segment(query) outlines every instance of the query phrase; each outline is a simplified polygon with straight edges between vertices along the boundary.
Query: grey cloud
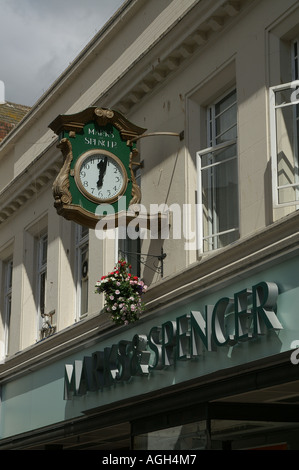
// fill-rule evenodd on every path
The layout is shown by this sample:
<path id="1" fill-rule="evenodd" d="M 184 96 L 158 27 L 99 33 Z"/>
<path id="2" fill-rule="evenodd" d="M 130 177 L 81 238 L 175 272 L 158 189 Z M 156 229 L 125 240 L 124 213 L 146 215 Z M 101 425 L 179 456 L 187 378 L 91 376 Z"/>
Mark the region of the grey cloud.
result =
<path id="1" fill-rule="evenodd" d="M 120 6 L 124 0 L 69 0 L 0 0 L 1 11 L 0 20 L 0 79 L 5 83 L 5 100 L 27 105 L 32 105 L 63 71 L 88 42 Z"/>

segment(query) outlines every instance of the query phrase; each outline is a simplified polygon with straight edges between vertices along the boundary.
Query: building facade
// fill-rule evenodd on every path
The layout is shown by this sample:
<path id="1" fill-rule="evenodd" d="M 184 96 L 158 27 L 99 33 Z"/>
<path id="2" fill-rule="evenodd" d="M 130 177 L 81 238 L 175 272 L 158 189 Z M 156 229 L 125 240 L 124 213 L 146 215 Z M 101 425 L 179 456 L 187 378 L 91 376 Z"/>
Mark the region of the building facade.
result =
<path id="1" fill-rule="evenodd" d="M 299 9 L 297 0 L 164 0 L 158 1 L 128 0 L 0 144 L 0 204 L 1 360 L 0 369 L 1 391 L 0 449 L 136 449 L 181 450 L 271 448 L 298 449 L 298 360 L 299 334 L 297 306 L 299 297 L 298 264 L 298 79 Z M 63 165 L 58 136 L 50 125 L 60 116 L 74 115 L 89 108 L 114 110 L 144 131 L 136 141 L 140 162 L 135 174 L 141 189 L 141 202 L 125 238 L 117 227 L 105 231 L 93 229 L 59 215 L 54 206 L 52 186 Z M 103 310 L 103 295 L 94 294 L 97 281 L 112 270 L 120 257 L 132 263 L 132 273 L 141 277 L 149 288 L 143 298 L 147 307 L 137 322 L 117 327 Z M 140 213 L 146 213 L 147 221 L 158 212 L 162 214 L 161 227 L 141 222 Z M 86 145 L 104 148 L 108 141 L 94 143 L 92 134 Z"/>

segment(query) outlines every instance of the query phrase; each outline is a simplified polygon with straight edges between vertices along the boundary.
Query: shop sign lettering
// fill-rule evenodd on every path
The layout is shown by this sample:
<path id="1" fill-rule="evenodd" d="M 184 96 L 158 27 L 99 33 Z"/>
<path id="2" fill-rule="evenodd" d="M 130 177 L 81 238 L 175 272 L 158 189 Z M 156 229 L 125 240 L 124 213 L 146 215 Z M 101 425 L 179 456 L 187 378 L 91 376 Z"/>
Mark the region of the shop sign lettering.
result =
<path id="1" fill-rule="evenodd" d="M 97 391 L 116 384 L 129 381 L 135 376 L 146 376 L 155 370 L 166 369 L 179 361 L 190 360 L 201 355 L 204 350 L 213 351 L 220 347 L 231 346 L 244 341 L 250 341 L 260 335 L 264 334 L 269 330 L 279 330 L 283 328 L 276 315 L 275 308 L 278 295 L 278 288 L 276 284 L 271 282 L 262 282 L 249 289 L 244 289 L 234 294 L 232 298 L 224 297 L 218 300 L 215 305 L 206 305 L 204 312 L 194 311 L 176 318 L 174 321 L 166 321 L 162 325 L 152 327 L 147 336 L 135 334 L 131 341 L 123 340 L 83 358 L 65 366 L 65 382 L 64 399 L 70 399 L 74 396 L 83 396 L 89 391 Z"/>
<path id="2" fill-rule="evenodd" d="M 90 128 L 89 127 L 87 136 L 84 137 L 84 141 L 86 145 L 89 145 L 111 150 L 116 148 L 117 146 L 117 142 L 115 136 L 113 132 L 109 132 L 106 130 L 102 130 L 98 131 L 92 128 Z"/>

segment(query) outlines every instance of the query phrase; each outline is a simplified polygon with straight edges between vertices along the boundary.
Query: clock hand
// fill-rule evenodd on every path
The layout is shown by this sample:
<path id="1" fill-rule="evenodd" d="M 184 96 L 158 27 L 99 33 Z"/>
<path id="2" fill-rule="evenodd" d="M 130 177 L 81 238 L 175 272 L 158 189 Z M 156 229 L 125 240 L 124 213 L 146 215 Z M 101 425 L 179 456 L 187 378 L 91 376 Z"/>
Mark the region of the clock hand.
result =
<path id="1" fill-rule="evenodd" d="M 99 190 L 102 187 L 103 183 L 103 179 L 106 171 L 107 165 L 107 157 L 104 158 L 104 159 L 100 161 L 97 165 L 97 167 L 99 170 L 99 178 L 97 182 L 97 186 Z"/>

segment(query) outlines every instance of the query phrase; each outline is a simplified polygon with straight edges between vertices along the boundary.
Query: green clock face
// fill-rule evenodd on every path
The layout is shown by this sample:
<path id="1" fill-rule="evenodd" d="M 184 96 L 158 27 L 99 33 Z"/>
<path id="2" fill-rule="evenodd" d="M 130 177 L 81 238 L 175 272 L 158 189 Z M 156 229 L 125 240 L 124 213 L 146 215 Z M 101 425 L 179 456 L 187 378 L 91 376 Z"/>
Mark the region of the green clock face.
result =
<path id="1" fill-rule="evenodd" d="M 75 166 L 75 171 L 74 175 L 77 186 L 81 193 L 90 200 L 99 204 L 102 203 L 110 203 L 115 201 L 125 192 L 128 181 L 126 170 L 122 162 L 113 153 L 100 149 L 89 151 L 80 156 Z"/>

